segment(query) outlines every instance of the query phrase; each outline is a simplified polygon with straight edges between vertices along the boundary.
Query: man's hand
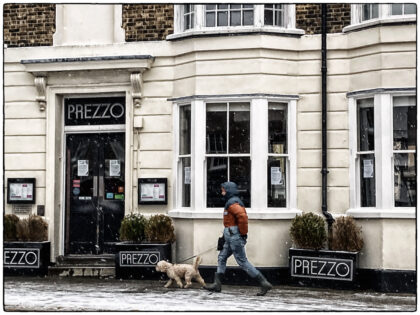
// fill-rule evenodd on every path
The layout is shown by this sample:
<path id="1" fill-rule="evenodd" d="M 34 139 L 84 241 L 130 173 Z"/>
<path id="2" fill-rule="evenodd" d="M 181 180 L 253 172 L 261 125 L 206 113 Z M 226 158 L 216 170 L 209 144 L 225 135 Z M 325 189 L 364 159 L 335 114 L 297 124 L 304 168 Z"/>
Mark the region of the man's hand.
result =
<path id="1" fill-rule="evenodd" d="M 241 235 L 241 239 L 242 238 L 245 240 L 247 240 L 247 234 L 243 235 Z"/>

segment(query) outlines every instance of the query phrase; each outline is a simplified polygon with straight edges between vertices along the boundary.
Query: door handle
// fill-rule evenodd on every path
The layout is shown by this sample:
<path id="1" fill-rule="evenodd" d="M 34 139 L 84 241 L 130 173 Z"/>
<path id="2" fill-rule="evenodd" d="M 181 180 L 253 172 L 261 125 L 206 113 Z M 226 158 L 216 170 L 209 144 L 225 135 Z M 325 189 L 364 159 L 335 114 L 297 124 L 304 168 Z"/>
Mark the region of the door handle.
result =
<path id="1" fill-rule="evenodd" d="M 93 197 L 97 197 L 98 191 L 98 183 L 97 176 L 93 176 Z"/>
<path id="2" fill-rule="evenodd" d="M 103 198 L 104 196 L 104 176 L 99 176 L 99 189 L 98 196 Z"/>

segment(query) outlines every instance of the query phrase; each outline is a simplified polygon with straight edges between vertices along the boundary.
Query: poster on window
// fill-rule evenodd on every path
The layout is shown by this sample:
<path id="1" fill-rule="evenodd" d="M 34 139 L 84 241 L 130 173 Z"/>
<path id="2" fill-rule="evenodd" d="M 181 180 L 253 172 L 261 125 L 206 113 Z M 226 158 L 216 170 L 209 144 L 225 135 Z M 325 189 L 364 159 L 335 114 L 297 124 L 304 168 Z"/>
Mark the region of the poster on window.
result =
<path id="1" fill-rule="evenodd" d="M 109 170 L 110 174 L 108 175 L 118 177 L 121 175 L 121 165 L 120 160 L 109 160 Z"/>
<path id="2" fill-rule="evenodd" d="M 184 167 L 184 184 L 191 184 L 191 167 Z"/>
<path id="3" fill-rule="evenodd" d="M 271 167 L 271 185 L 281 185 L 282 183 L 282 175 L 280 167 Z"/>
<path id="4" fill-rule="evenodd" d="M 374 176 L 374 171 L 373 160 L 371 159 L 366 159 L 368 160 L 363 160 L 363 178 L 373 178 Z"/>
<path id="5" fill-rule="evenodd" d="M 78 160 L 78 167 L 77 176 L 81 177 L 82 176 L 88 176 L 89 170 L 89 161 L 87 160 Z"/>

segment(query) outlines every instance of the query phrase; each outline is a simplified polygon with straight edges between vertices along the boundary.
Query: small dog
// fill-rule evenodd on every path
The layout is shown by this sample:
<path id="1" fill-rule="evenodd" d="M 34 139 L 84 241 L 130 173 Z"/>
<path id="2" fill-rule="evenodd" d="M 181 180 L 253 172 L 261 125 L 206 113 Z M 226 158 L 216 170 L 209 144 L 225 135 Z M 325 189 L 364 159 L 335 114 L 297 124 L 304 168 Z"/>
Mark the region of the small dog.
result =
<path id="1" fill-rule="evenodd" d="M 192 284 L 191 280 L 194 279 L 198 282 L 203 286 L 205 286 L 205 283 L 198 270 L 198 267 L 202 259 L 198 256 L 195 261 L 193 265 L 183 264 L 172 264 L 163 260 L 158 262 L 156 266 L 156 270 L 160 272 L 166 272 L 167 276 L 169 277 L 169 281 L 163 286 L 167 288 L 173 283 L 174 279 L 180 288 L 189 288 Z M 185 278 L 186 283 L 184 287 L 181 278 Z"/>

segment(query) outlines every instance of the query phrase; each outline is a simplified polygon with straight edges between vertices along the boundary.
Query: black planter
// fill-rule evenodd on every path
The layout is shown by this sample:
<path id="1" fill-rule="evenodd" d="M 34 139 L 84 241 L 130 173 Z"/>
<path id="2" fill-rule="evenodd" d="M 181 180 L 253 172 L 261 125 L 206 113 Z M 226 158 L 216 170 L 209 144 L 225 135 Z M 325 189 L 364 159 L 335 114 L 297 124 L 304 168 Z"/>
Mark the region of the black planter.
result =
<path id="1" fill-rule="evenodd" d="M 358 276 L 357 272 L 358 264 L 358 252 L 322 250 L 294 249 L 292 247 L 289 251 L 289 272 L 292 284 L 306 286 L 340 289 L 358 288 Z"/>
<path id="2" fill-rule="evenodd" d="M 171 243 L 159 244 L 143 243 L 139 244 L 126 242 L 123 242 L 116 244 L 115 267 L 116 278 L 127 279 L 159 279 L 165 276 L 162 273 L 155 270 L 155 266 L 160 260 L 172 261 L 171 248 Z"/>
<path id="3" fill-rule="evenodd" d="M 38 242 L 3 242 L 3 265 L 4 275 L 9 276 L 23 275 L 30 276 L 44 276 L 48 274 L 48 267 L 50 264 L 50 241 Z"/>

